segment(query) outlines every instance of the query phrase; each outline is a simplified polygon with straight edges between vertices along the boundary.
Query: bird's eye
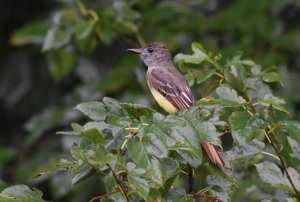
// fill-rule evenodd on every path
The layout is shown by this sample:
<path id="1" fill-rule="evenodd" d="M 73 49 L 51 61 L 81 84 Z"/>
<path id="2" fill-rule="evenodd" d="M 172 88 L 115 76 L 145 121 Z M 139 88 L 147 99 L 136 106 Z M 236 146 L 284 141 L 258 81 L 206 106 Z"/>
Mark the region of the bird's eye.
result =
<path id="1" fill-rule="evenodd" d="M 148 52 L 151 53 L 155 52 L 154 51 L 154 49 L 152 48 L 148 48 Z"/>

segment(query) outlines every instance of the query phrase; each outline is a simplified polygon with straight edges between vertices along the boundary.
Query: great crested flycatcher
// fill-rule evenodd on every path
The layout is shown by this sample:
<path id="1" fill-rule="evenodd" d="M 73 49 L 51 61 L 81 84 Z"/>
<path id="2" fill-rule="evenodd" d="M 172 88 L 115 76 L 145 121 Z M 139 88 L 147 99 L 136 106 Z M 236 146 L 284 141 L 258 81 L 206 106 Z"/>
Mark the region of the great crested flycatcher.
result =
<path id="1" fill-rule="evenodd" d="M 169 113 L 174 113 L 182 109 L 188 108 L 194 105 L 195 101 L 190 88 L 186 80 L 179 72 L 174 66 L 171 59 L 171 55 L 167 48 L 165 44 L 160 42 L 150 42 L 145 47 L 141 48 L 127 49 L 133 53 L 138 54 L 148 68 L 147 73 L 147 82 L 151 92 L 155 99 L 162 108 Z M 218 153 L 213 145 L 201 139 L 200 141 L 209 158 L 212 162 L 217 164 L 224 167 L 224 163 L 221 157 Z"/>

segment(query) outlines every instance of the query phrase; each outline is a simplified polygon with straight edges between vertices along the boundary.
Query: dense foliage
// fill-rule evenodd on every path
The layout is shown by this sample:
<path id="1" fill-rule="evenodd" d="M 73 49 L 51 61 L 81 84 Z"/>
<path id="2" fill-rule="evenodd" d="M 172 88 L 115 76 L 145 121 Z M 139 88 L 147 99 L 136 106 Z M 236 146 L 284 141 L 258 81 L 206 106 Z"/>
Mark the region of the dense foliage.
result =
<path id="1" fill-rule="evenodd" d="M 239 201 L 247 199 L 253 201 L 294 201 L 299 200 L 300 182 L 299 171 L 300 129 L 298 109 L 299 97 L 297 93 L 299 83 L 297 69 L 290 73 L 291 66 L 299 67 L 299 45 L 297 41 L 300 35 L 297 25 L 298 7 L 296 2 L 263 1 L 253 4 L 251 0 L 227 2 L 229 6 L 217 1 L 202 2 L 160 1 L 113 1 L 93 2 L 65 1 L 56 7 L 48 18 L 32 22 L 14 31 L 10 38 L 10 44 L 30 50 L 31 59 L 26 66 L 20 65 L 20 70 L 29 66 L 43 68 L 48 67 L 52 80 L 31 78 L 37 84 L 28 91 L 28 71 L 14 71 L 14 80 L 21 78 L 20 91 L 13 91 L 13 85 L 7 85 L 10 92 L 21 92 L 19 97 L 9 93 L 3 101 L 8 109 L 16 106 L 16 113 L 29 113 L 25 127 L 28 135 L 5 140 L 10 145 L 1 147 L 2 177 L 0 198 L 6 201 L 85 201 L 92 197 L 91 201 L 141 201 L 187 201 L 202 200 Z M 188 80 L 198 100 L 195 107 L 168 116 L 158 106 L 148 107 L 155 102 L 148 92 L 144 78 L 145 71 L 139 61 L 125 52 L 125 48 L 136 47 L 153 40 L 166 42 L 172 52 L 190 52 L 189 47 L 192 43 L 192 54 L 178 53 L 173 61 Z M 221 168 L 210 163 L 200 147 L 199 140 L 204 139 L 220 147 L 227 148 L 226 139 L 230 136 L 227 130 L 231 132 L 234 143 L 232 148 L 221 153 L 225 160 L 226 168 Z M 23 185 L 9 186 L 11 182 L 36 187 L 43 191 Z M 17 56 L 11 56 L 16 63 L 23 64 L 25 59 L 16 60 Z M 282 77 L 272 64 L 279 64 Z M 291 15 L 283 15 L 287 9 Z M 19 98 L 27 93 L 27 99 Z M 71 122 L 71 131 L 66 131 Z M 243 49 L 244 57 L 238 51 Z"/>

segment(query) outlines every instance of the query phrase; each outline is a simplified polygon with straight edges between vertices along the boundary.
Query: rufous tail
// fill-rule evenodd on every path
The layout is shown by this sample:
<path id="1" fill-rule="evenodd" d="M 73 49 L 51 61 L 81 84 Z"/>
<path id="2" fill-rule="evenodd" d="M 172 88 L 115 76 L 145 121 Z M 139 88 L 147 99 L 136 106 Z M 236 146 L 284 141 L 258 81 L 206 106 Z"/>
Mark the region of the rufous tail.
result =
<path id="1" fill-rule="evenodd" d="M 225 165 L 223 160 L 213 145 L 205 141 L 201 140 L 201 143 L 208 156 L 211 161 L 212 162 L 219 165 L 219 166 L 224 167 Z"/>

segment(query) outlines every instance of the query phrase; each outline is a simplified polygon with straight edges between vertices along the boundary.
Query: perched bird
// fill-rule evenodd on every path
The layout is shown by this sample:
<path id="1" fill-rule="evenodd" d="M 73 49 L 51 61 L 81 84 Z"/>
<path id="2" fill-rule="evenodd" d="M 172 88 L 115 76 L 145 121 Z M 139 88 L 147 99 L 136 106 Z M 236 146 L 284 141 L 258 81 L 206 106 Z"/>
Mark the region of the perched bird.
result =
<path id="1" fill-rule="evenodd" d="M 167 48 L 165 44 L 160 42 L 150 42 L 145 47 L 141 48 L 128 49 L 128 51 L 133 53 L 138 54 L 148 68 L 147 73 L 147 82 L 151 92 L 153 96 L 158 103 L 163 109 L 169 113 L 174 113 L 182 109 L 188 108 L 194 105 L 195 101 L 190 88 L 185 78 L 179 72 L 174 66 L 171 59 L 171 55 Z M 220 166 L 224 166 L 224 163 L 221 157 L 218 153 L 213 145 L 201 139 L 201 143 L 209 158 L 212 162 L 217 164 Z"/>

